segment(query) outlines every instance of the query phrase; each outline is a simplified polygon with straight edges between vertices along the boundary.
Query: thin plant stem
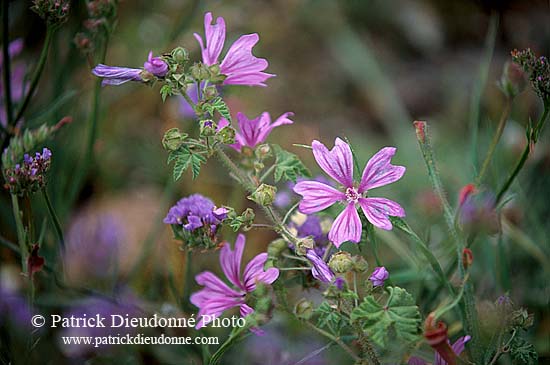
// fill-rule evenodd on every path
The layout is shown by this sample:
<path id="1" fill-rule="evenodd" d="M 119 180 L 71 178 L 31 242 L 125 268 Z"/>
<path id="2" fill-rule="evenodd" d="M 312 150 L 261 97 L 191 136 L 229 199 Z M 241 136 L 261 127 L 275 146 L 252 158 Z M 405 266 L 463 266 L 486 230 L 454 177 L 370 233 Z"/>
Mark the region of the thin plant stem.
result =
<path id="1" fill-rule="evenodd" d="M 512 100 L 510 97 L 506 97 L 505 106 L 500 118 L 499 123 L 496 130 L 490 145 L 486 156 L 479 174 L 476 180 L 476 185 L 480 185 L 487 171 L 493 157 L 496 147 L 499 142 L 505 127 L 507 121 L 510 114 Z"/>
<path id="2" fill-rule="evenodd" d="M 270 166 L 260 178 L 259 182 L 260 181 L 261 182 L 265 181 L 266 178 L 275 170 L 276 166 L 276 164 L 274 164 Z"/>
<path id="3" fill-rule="evenodd" d="M 282 223 L 285 224 L 288 220 L 288 219 L 294 210 L 298 207 L 300 202 L 297 202 L 289 209 L 283 218 Z"/>
<path id="4" fill-rule="evenodd" d="M 66 248 L 65 243 L 63 232 L 60 222 L 57 216 L 48 193 L 47 192 L 46 187 L 42 189 L 43 196 L 47 206 L 48 211 L 58 237 L 60 246 L 62 252 L 65 252 Z"/>
<path id="5" fill-rule="evenodd" d="M 27 258 L 27 252 L 28 252 L 25 240 L 25 230 L 23 225 L 22 218 L 17 195 L 11 194 L 12 207 L 16 226 L 18 241 L 19 248 L 21 256 L 22 273 L 27 274 L 27 266 L 26 262 Z"/>
<path id="6" fill-rule="evenodd" d="M 303 270 L 311 270 L 311 267 L 286 267 L 284 268 L 279 268 L 280 271 L 286 271 Z"/>
<path id="7" fill-rule="evenodd" d="M 304 262 L 310 262 L 306 259 L 301 257 L 295 256 L 285 253 L 283 253 L 282 256 L 286 258 L 292 259 Z"/>
<path id="8" fill-rule="evenodd" d="M 459 235 L 455 225 L 454 215 L 446 196 L 438 172 L 431 144 L 429 132 L 427 123 L 418 121 L 414 123 L 417 138 L 434 192 L 438 196 L 443 208 L 444 216 L 446 224 L 452 238 L 455 243 L 458 269 L 461 281 L 463 282 L 466 274 L 462 261 L 462 254 L 465 247 L 464 241 Z M 474 340 L 470 349 L 474 361 L 480 363 L 483 356 L 483 352 L 479 345 L 480 335 L 479 325 L 475 305 L 475 300 L 471 283 L 466 281 L 464 291 L 463 300 L 460 306 L 462 318 L 464 320 L 466 329 L 471 335 Z"/>
<path id="9" fill-rule="evenodd" d="M 323 336 L 329 339 L 337 344 L 353 359 L 357 362 L 361 361 L 361 358 L 349 347 L 338 337 L 337 337 L 322 329 L 317 327 L 310 322 L 308 321 L 301 321 L 304 323 L 310 328 L 318 333 Z"/>
<path id="10" fill-rule="evenodd" d="M 496 200 L 496 204 L 498 204 L 513 182 L 523 167 L 527 159 L 530 152 L 531 147 L 530 145 L 531 141 L 529 139 L 514 169 L 511 173 L 506 181 L 500 189 L 497 195 Z M 535 128 L 535 135 L 537 135 L 542 129 L 548 117 L 550 110 L 550 105 L 545 103 L 544 111 Z"/>
<path id="11" fill-rule="evenodd" d="M 3 37 L 2 41 L 3 69 L 4 93 L 5 102 L 7 119 L 7 124 L 8 128 L 14 124 L 13 119 L 13 106 L 11 96 L 11 80 L 10 67 L 9 44 L 9 1 L 2 1 L 2 21 L 3 25 L 2 30 Z"/>
<path id="12" fill-rule="evenodd" d="M 38 62 L 32 76 L 30 84 L 29 89 L 21 105 L 13 122 L 14 125 L 21 119 L 25 111 L 28 106 L 37 87 L 46 63 L 48 53 L 53 37 L 55 31 L 53 27 L 47 26 L 45 39 Z"/>

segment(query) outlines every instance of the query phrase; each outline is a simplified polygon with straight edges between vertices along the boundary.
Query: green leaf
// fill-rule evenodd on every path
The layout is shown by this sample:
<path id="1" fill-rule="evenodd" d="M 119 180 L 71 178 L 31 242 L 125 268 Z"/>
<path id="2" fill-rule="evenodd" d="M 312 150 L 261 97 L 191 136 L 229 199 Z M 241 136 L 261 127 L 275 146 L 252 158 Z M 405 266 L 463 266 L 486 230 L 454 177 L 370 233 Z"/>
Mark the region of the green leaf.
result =
<path id="1" fill-rule="evenodd" d="M 339 335 L 341 331 L 347 324 L 347 322 L 340 312 L 339 312 L 326 301 L 323 301 L 319 307 L 315 309 L 314 313 L 319 316 L 317 324 L 317 327 L 322 328 L 328 328 L 334 335 Z"/>
<path id="2" fill-rule="evenodd" d="M 279 182 L 282 178 L 287 181 L 291 181 L 296 182 L 297 177 L 302 176 L 310 177 L 310 173 L 307 168 L 296 155 L 287 151 L 283 149 L 277 145 L 272 145 L 275 154 L 276 162 L 275 160 L 276 168 L 275 166 L 274 176 L 275 182 Z"/>
<path id="3" fill-rule="evenodd" d="M 180 148 L 174 151 L 170 152 L 167 163 L 175 162 L 174 164 L 173 177 L 175 181 L 179 180 L 184 171 L 191 167 L 192 174 L 193 180 L 199 175 L 201 164 L 206 163 L 206 158 L 201 154 L 196 152 L 192 152 L 189 148 L 185 146 L 181 146 Z"/>
<path id="4" fill-rule="evenodd" d="M 164 103 L 167 97 L 168 96 L 172 95 L 172 89 L 170 85 L 166 84 L 161 87 L 160 92 L 162 99 L 162 100 Z"/>
<path id="5" fill-rule="evenodd" d="M 232 123 L 232 121 L 229 109 L 223 99 L 219 96 L 210 101 L 210 103 L 203 106 L 203 109 L 208 112 L 212 117 L 214 113 L 216 110 L 221 116 L 225 118 L 231 123 Z"/>
<path id="6" fill-rule="evenodd" d="M 538 355 L 533 345 L 528 342 L 522 338 L 516 336 L 510 344 L 510 354 L 512 358 L 512 363 L 519 365 L 534 365 L 538 363 Z"/>
<path id="7" fill-rule="evenodd" d="M 411 294 L 404 289 L 397 287 L 388 287 L 389 297 L 384 305 L 379 304 L 372 295 L 366 297 L 362 303 L 351 312 L 351 320 L 360 324 L 374 342 L 381 347 L 385 347 L 389 338 L 390 330 L 392 330 L 396 337 L 406 342 L 412 342 L 417 341 L 421 319 L 420 313 Z"/>

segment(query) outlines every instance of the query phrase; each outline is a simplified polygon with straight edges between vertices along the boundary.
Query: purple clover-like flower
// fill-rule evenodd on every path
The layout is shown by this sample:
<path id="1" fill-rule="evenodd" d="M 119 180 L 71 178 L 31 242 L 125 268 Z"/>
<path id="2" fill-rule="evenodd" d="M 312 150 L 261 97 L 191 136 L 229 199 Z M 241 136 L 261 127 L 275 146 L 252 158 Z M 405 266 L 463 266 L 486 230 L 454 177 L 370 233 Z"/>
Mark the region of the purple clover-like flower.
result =
<path id="1" fill-rule="evenodd" d="M 166 74 L 168 70 L 168 65 L 162 58 L 158 57 L 153 57 L 153 54 L 151 50 L 148 55 L 148 59 L 144 64 L 144 69 L 150 73 L 158 77 L 164 77 Z"/>
<path id="2" fill-rule="evenodd" d="M 471 339 L 471 336 L 466 335 L 468 336 L 460 337 L 451 347 L 454 353 L 458 356 L 463 352 L 465 348 L 465 344 Z M 420 357 L 413 356 L 408 359 L 408 365 L 426 365 L 429 363 Z M 445 361 L 436 351 L 434 358 L 434 365 L 447 365 L 447 361 Z"/>
<path id="3" fill-rule="evenodd" d="M 333 149 L 329 151 L 321 142 L 315 140 L 312 144 L 313 154 L 320 167 L 331 177 L 343 185 L 344 191 L 340 191 L 328 185 L 315 181 L 303 181 L 296 184 L 294 191 L 303 197 L 298 209 L 305 214 L 311 214 L 322 210 L 338 202 L 343 202 L 346 206 L 334 222 L 328 236 L 337 248 L 345 241 L 360 242 L 362 226 L 357 209 L 357 204 L 361 207 L 367 219 L 375 226 L 387 230 L 392 230 L 392 225 L 387 216 L 405 217 L 405 211 L 399 204 L 388 199 L 368 197 L 367 193 L 371 189 L 393 183 L 402 177 L 406 169 L 402 166 L 393 166 L 390 161 L 397 149 L 393 147 L 384 147 L 369 160 L 364 170 L 359 184 L 355 184 L 353 177 L 353 159 L 351 150 L 348 144 L 337 138 Z"/>
<path id="4" fill-rule="evenodd" d="M 257 283 L 271 284 L 279 277 L 279 270 L 275 268 L 263 269 L 268 257 L 267 253 L 262 253 L 254 257 L 246 266 L 241 275 L 241 264 L 245 243 L 245 235 L 239 234 L 236 240 L 234 252 L 231 248 L 227 241 L 221 249 L 220 258 L 220 263 L 223 272 L 233 287 L 229 286 L 212 272 L 204 271 L 195 277 L 196 282 L 205 288 L 191 295 L 190 302 L 199 308 L 198 316 L 199 320 L 196 327 L 198 329 L 209 323 L 212 318 L 217 318 L 226 310 L 236 307 L 240 308 L 240 317 L 245 317 L 255 311 L 246 304 L 246 294 L 255 291 Z"/>
<path id="5" fill-rule="evenodd" d="M 309 260 L 312 265 L 312 274 L 314 278 L 323 282 L 327 283 L 331 283 L 335 278 L 335 276 L 325 261 L 317 254 L 315 250 L 309 249 L 306 254 L 307 259 Z"/>
<path id="6" fill-rule="evenodd" d="M 373 285 L 373 287 L 383 286 L 385 281 L 389 278 L 389 273 L 386 269 L 386 268 L 382 266 L 383 267 L 376 267 L 373 272 L 369 278 Z"/>
<path id="7" fill-rule="evenodd" d="M 240 152 L 243 146 L 253 148 L 264 142 L 275 127 L 287 124 L 291 124 L 294 122 L 288 118 L 294 115 L 293 113 L 289 112 L 285 113 L 280 116 L 272 123 L 271 118 L 268 112 L 264 112 L 259 116 L 253 119 L 248 119 L 243 113 L 239 112 L 237 115 L 237 120 L 240 131 L 237 131 L 235 137 L 236 143 L 230 146 Z M 225 118 L 221 118 L 218 124 L 218 129 L 221 129 L 230 124 Z"/>
<path id="8" fill-rule="evenodd" d="M 145 81 L 141 77 L 143 70 L 134 68 L 121 67 L 113 66 L 108 66 L 103 64 L 99 64 L 92 69 L 92 73 L 96 76 L 103 78 L 102 85 L 120 85 L 130 81 L 137 81 L 141 82 Z"/>
<path id="9" fill-rule="evenodd" d="M 268 66 L 267 60 L 255 57 L 252 53 L 252 49 L 259 40 L 258 34 L 249 34 L 242 36 L 232 44 L 220 65 L 220 73 L 226 77 L 222 84 L 246 85 L 253 86 L 266 86 L 265 81 L 274 75 L 263 72 Z M 211 12 L 207 12 L 204 17 L 205 39 L 204 43 L 202 37 L 196 33 L 194 35 L 200 45 L 203 61 L 208 66 L 217 64 L 224 46 L 226 33 L 225 21 L 222 17 L 218 17 L 213 25 L 212 23 L 213 17 Z"/>
<path id="10" fill-rule="evenodd" d="M 215 232 L 218 224 L 226 217 L 228 212 L 226 208 L 216 208 L 213 202 L 209 199 L 199 194 L 193 194 L 178 201 L 169 211 L 163 222 L 169 224 L 182 225 L 185 230 L 192 231 L 204 226 L 209 227 L 211 232 Z"/>

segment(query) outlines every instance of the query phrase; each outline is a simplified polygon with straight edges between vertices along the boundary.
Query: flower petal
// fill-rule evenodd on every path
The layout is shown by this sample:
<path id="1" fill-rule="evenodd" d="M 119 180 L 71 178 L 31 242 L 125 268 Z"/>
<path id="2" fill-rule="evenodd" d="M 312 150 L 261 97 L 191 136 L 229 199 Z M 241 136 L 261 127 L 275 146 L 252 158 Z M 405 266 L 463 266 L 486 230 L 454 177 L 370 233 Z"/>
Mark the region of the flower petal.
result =
<path id="1" fill-rule="evenodd" d="M 383 198 L 360 198 L 359 203 L 366 217 L 374 226 L 387 230 L 392 230 L 392 225 L 387 216 L 392 216 L 405 217 L 405 210 L 397 203 L 391 200 Z"/>
<path id="2" fill-rule="evenodd" d="M 362 226 L 355 204 L 351 203 L 346 206 L 346 207 L 335 220 L 328 235 L 329 240 L 338 248 L 342 243 L 348 241 L 359 242 L 361 237 L 361 232 Z"/>
<path id="3" fill-rule="evenodd" d="M 471 336 L 467 335 L 468 336 L 461 337 L 451 346 L 454 352 L 458 355 L 459 355 L 463 352 L 465 348 L 465 344 L 471 339 Z"/>
<path id="4" fill-rule="evenodd" d="M 217 63 L 225 42 L 226 30 L 224 19 L 222 17 L 218 17 L 215 24 L 212 24 L 213 17 L 211 12 L 205 13 L 204 22 L 206 46 L 204 46 L 202 38 L 199 34 L 195 33 L 194 36 L 200 44 L 203 61 L 206 65 L 210 66 Z"/>
<path id="5" fill-rule="evenodd" d="M 243 234 L 239 234 L 235 242 L 235 251 L 232 251 L 229 243 L 227 241 L 224 245 L 221 250 L 220 257 L 220 264 L 224 273 L 231 283 L 245 291 L 245 288 L 241 281 L 240 269 L 242 257 L 244 249 L 245 241 L 245 237 Z"/>
<path id="6" fill-rule="evenodd" d="M 229 309 L 240 305 L 244 303 L 244 298 L 228 298 L 221 296 L 214 296 L 212 299 L 204 303 L 197 314 L 197 316 L 199 319 L 195 328 L 198 329 L 211 322 L 214 318 L 218 318 L 224 311 Z M 208 318 L 203 318 L 204 316 L 208 316 Z"/>
<path id="7" fill-rule="evenodd" d="M 330 269 L 327 264 L 314 250 L 311 249 L 307 251 L 306 256 L 309 259 L 313 266 L 312 269 L 312 274 L 316 279 L 326 283 L 332 282 L 334 278 L 334 275 Z"/>
<path id="8" fill-rule="evenodd" d="M 300 181 L 294 186 L 293 191 L 303 197 L 302 201 L 300 202 L 299 211 L 305 214 L 311 214 L 322 210 L 332 205 L 339 200 L 345 200 L 345 194 L 325 184 L 315 181 Z"/>
<path id="9" fill-rule="evenodd" d="M 363 172 L 361 182 L 357 192 L 362 193 L 367 190 L 393 183 L 401 178 L 405 172 L 406 168 L 402 166 L 391 165 L 390 162 L 396 151 L 396 147 L 385 147 L 375 154 L 368 162 Z"/>
<path id="10" fill-rule="evenodd" d="M 346 187 L 353 187 L 353 157 L 349 145 L 339 138 L 336 138 L 335 145 L 332 150 L 329 151 L 325 145 L 315 139 L 312 143 L 312 146 L 314 157 L 321 168 L 331 177 Z"/>
<path id="11" fill-rule="evenodd" d="M 275 75 L 273 75 L 262 72 L 268 67 L 268 62 L 264 59 L 255 57 L 252 53 L 252 49 L 259 40 L 258 34 L 250 34 L 242 36 L 232 44 L 220 66 L 220 73 L 227 76 L 223 84 L 241 84 L 265 86 L 264 81 Z"/>
<path id="12" fill-rule="evenodd" d="M 197 275 L 195 278 L 196 281 L 199 285 L 204 286 L 211 291 L 215 293 L 221 294 L 225 296 L 232 297 L 238 297 L 242 295 L 242 293 L 240 293 L 231 288 L 220 279 L 216 275 L 209 271 L 205 271 Z"/>
<path id="13" fill-rule="evenodd" d="M 244 290 L 248 292 L 255 290 L 257 282 L 262 282 L 266 284 L 271 284 L 278 278 L 279 274 L 279 270 L 275 268 L 270 268 L 264 271 L 264 266 L 266 262 L 268 257 L 267 253 L 261 253 L 252 259 L 247 265 L 245 269 L 243 274 Z"/>
<path id="14" fill-rule="evenodd" d="M 268 136 L 272 131 L 276 127 L 287 124 L 293 124 L 293 120 L 287 119 L 295 114 L 291 112 L 287 112 L 278 117 L 275 122 L 271 123 L 271 119 L 269 113 L 263 113 L 262 117 L 267 114 L 267 119 L 266 117 L 267 124 L 262 126 L 260 129 L 256 139 L 256 144 L 262 143 L 266 140 Z"/>

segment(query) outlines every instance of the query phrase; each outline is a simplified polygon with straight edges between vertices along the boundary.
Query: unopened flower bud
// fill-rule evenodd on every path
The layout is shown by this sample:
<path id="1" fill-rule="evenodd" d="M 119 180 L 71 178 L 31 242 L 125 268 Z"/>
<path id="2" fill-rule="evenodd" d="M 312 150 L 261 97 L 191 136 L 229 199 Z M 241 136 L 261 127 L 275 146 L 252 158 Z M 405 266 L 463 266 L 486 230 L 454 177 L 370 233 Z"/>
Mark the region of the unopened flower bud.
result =
<path id="1" fill-rule="evenodd" d="M 297 317 L 302 319 L 309 320 L 313 314 L 314 306 L 312 302 L 304 298 L 302 299 L 296 303 L 294 311 Z"/>
<path id="2" fill-rule="evenodd" d="M 353 255 L 352 258 L 353 262 L 353 266 L 352 270 L 359 273 L 368 271 L 368 263 L 362 256 L 358 255 Z"/>
<path id="3" fill-rule="evenodd" d="M 269 144 L 263 144 L 259 146 L 258 146 L 255 151 L 255 154 L 258 159 L 263 160 L 271 156 L 271 148 Z"/>
<path id="4" fill-rule="evenodd" d="M 307 236 L 309 237 L 299 238 L 296 243 L 295 248 L 295 252 L 299 255 L 304 256 L 306 255 L 308 250 L 313 249 L 314 245 L 314 241 L 311 237 Z"/>
<path id="5" fill-rule="evenodd" d="M 200 135 L 204 137 L 214 136 L 216 134 L 216 130 L 217 126 L 215 122 L 211 120 L 204 120 L 200 121 Z"/>
<path id="6" fill-rule="evenodd" d="M 267 252 L 269 257 L 279 257 L 288 247 L 288 243 L 283 239 L 280 238 L 273 241 L 268 245 Z"/>
<path id="7" fill-rule="evenodd" d="M 212 99 L 218 95 L 218 91 L 215 86 L 209 86 L 204 89 L 204 98 L 208 100 Z"/>
<path id="8" fill-rule="evenodd" d="M 189 60 L 189 54 L 187 50 L 182 47 L 178 47 L 173 50 L 171 54 L 173 59 L 178 63 L 183 64 Z"/>
<path id="9" fill-rule="evenodd" d="M 234 128 L 228 125 L 217 132 L 216 137 L 224 144 L 231 144 L 235 143 L 235 138 L 236 132 Z"/>
<path id="10" fill-rule="evenodd" d="M 253 201 L 262 206 L 268 206 L 272 204 L 275 199 L 277 188 L 274 186 L 266 184 L 261 184 L 251 195 L 246 198 Z"/>
<path id="11" fill-rule="evenodd" d="M 210 76 L 210 72 L 208 68 L 202 63 L 197 63 L 190 67 L 191 74 L 194 79 L 198 81 L 207 80 Z"/>
<path id="12" fill-rule="evenodd" d="M 247 208 L 241 215 L 241 216 L 243 223 L 244 228 L 250 227 L 252 224 L 255 218 L 255 214 L 253 209 L 251 208 Z"/>
<path id="13" fill-rule="evenodd" d="M 465 270 L 468 270 L 471 266 L 473 262 L 473 255 L 472 251 L 468 248 L 464 248 L 462 255 L 462 264 Z"/>
<path id="14" fill-rule="evenodd" d="M 369 278 L 373 285 L 375 287 L 384 285 L 385 280 L 387 280 L 389 276 L 389 272 L 387 271 L 385 267 L 376 267 L 373 272 Z"/>
<path id="15" fill-rule="evenodd" d="M 332 255 L 328 263 L 331 270 L 335 273 L 346 273 L 352 270 L 354 262 L 351 256 L 348 252 L 343 251 L 339 251 Z"/>
<path id="16" fill-rule="evenodd" d="M 165 149 L 169 151 L 174 151 L 178 149 L 183 143 L 183 142 L 188 135 L 180 132 L 178 128 L 172 128 L 167 131 L 163 137 L 162 144 Z"/>

